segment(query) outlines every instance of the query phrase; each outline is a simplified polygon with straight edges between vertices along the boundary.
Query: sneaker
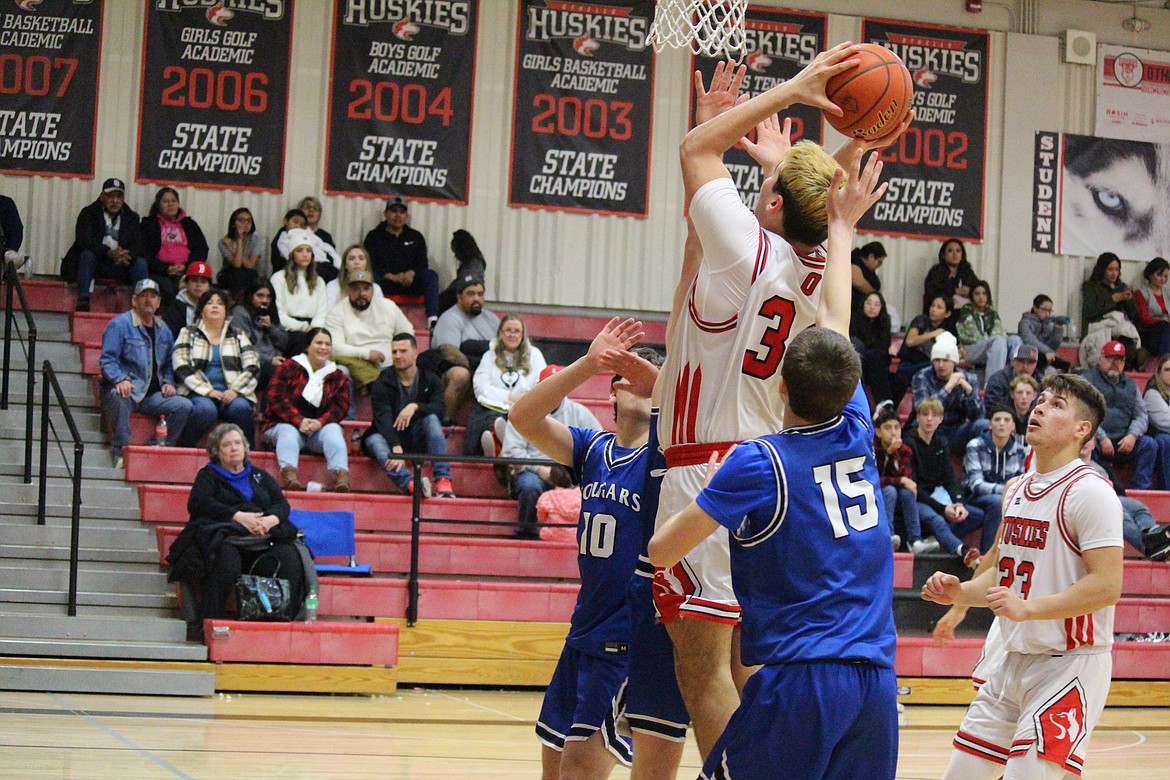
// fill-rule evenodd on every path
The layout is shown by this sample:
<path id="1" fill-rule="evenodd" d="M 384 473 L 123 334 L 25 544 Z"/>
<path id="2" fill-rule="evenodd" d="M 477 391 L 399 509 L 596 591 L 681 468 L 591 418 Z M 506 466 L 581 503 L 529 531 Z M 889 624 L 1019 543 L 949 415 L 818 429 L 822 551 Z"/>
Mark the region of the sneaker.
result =
<path id="1" fill-rule="evenodd" d="M 450 479 L 446 477 L 440 477 L 434 484 L 435 493 L 440 497 L 455 498 L 456 496 Z"/>
<path id="2" fill-rule="evenodd" d="M 433 331 L 435 326 L 437 322 L 438 316 L 428 316 L 427 319 L 427 327 L 428 331 Z"/>
<path id="3" fill-rule="evenodd" d="M 901 546 L 902 541 L 900 535 L 896 534 L 892 534 L 890 538 L 891 538 L 891 542 L 893 551 L 897 552 Z"/>
<path id="4" fill-rule="evenodd" d="M 422 486 L 422 496 L 429 499 L 432 495 L 432 485 L 430 479 L 425 476 L 421 478 Z M 414 480 L 410 480 L 405 489 L 405 493 L 409 495 L 414 495 Z"/>
<path id="5" fill-rule="evenodd" d="M 928 539 L 920 539 L 911 543 L 910 548 L 911 552 L 916 555 L 934 553 L 939 550 L 939 543 L 932 537 Z"/>
<path id="6" fill-rule="evenodd" d="M 90 295 L 79 295 L 76 300 L 75 307 L 75 312 L 89 312 L 91 309 Z"/>
<path id="7" fill-rule="evenodd" d="M 482 432 L 480 441 L 482 452 L 485 457 L 496 457 L 497 453 L 495 439 L 491 430 Z"/>
<path id="8" fill-rule="evenodd" d="M 982 558 L 978 548 L 973 547 L 961 547 L 959 552 L 962 556 L 964 565 L 969 569 L 974 570 L 980 565 Z"/>
<path id="9" fill-rule="evenodd" d="M 497 448 L 502 445 L 505 438 L 507 427 L 507 419 L 503 417 L 498 417 L 494 420 L 492 429 L 497 443 Z"/>
<path id="10" fill-rule="evenodd" d="M 119 453 L 111 452 L 111 456 L 113 463 L 113 468 L 118 469 L 123 469 L 125 464 L 124 463 L 124 457 Z"/>

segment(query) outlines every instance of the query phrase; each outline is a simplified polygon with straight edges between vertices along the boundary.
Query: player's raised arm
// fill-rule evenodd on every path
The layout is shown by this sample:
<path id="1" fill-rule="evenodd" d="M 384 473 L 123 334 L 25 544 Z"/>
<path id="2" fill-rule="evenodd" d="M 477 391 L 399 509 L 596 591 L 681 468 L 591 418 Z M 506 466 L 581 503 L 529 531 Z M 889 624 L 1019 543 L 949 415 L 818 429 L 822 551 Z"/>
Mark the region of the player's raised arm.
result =
<path id="1" fill-rule="evenodd" d="M 687 203 L 699 188 L 712 179 L 730 177 L 721 156 L 759 123 L 796 103 L 801 103 L 840 115 L 840 109 L 831 103 L 825 95 L 825 85 L 829 79 L 856 66 L 858 61 L 846 59 L 855 51 L 851 43 L 843 43 L 819 54 L 810 64 L 793 78 L 722 113 L 692 129 L 683 141 L 680 152 Z"/>
<path id="2" fill-rule="evenodd" d="M 594 339 L 587 354 L 538 384 L 522 396 L 512 407 L 509 413 L 509 421 L 522 436 L 555 461 L 565 465 L 573 464 L 573 443 L 571 434 L 565 425 L 549 416 L 574 389 L 594 375 L 605 370 L 600 357 L 608 350 L 626 350 L 643 339 L 642 323 L 631 319 L 623 320 L 614 316 Z"/>
<path id="3" fill-rule="evenodd" d="M 885 192 L 887 185 L 879 181 L 883 165 L 876 155 L 872 155 L 867 163 L 862 167 L 863 150 L 856 149 L 849 164 L 847 180 L 843 171 L 837 171 L 826 195 L 826 206 L 828 217 L 828 248 L 822 296 L 816 324 L 832 329 L 848 338 L 851 313 L 851 288 L 850 259 L 853 234 L 857 222 L 864 214 Z"/>

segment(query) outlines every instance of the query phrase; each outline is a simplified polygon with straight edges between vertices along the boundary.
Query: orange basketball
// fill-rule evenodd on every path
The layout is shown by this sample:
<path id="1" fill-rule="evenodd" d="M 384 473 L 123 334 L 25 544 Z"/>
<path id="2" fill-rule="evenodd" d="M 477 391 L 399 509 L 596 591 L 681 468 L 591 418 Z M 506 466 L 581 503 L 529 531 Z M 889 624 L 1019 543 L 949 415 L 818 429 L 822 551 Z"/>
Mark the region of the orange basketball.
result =
<path id="1" fill-rule="evenodd" d="M 858 45 L 859 52 L 852 58 L 860 61 L 860 66 L 831 78 L 826 85 L 826 96 L 845 113 L 839 117 L 827 113 L 823 114 L 829 124 L 844 135 L 866 139 L 879 138 L 894 130 L 910 111 L 913 85 L 910 73 L 896 54 L 880 45 L 867 43 Z"/>

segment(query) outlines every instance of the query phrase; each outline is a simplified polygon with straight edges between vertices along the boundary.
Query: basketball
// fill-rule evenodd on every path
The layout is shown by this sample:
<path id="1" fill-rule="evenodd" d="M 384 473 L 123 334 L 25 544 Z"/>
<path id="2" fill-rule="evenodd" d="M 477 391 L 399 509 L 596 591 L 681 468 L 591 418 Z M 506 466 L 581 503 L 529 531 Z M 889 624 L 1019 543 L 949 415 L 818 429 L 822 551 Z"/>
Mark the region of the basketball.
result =
<path id="1" fill-rule="evenodd" d="M 834 129 L 845 135 L 869 140 L 879 138 L 896 129 L 910 110 L 913 88 L 911 76 L 901 59 L 893 52 L 879 45 L 867 43 L 858 45 L 859 52 L 852 58 L 860 61 L 860 66 L 831 78 L 826 85 L 826 96 L 845 113 L 839 117 L 825 112 L 824 117 Z"/>

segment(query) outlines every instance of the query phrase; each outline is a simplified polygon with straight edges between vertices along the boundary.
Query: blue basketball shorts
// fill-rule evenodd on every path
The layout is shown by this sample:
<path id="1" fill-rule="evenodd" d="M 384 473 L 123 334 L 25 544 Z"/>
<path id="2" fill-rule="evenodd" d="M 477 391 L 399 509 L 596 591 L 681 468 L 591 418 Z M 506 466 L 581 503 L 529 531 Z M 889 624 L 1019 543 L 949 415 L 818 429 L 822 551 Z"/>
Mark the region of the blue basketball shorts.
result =
<path id="1" fill-rule="evenodd" d="M 541 743 L 558 751 L 563 750 L 566 742 L 587 740 L 600 730 L 606 747 L 622 764 L 629 766 L 632 760 L 632 742 L 608 725 L 616 721 L 611 708 L 625 704 L 616 698 L 627 673 L 627 659 L 625 655 L 599 657 L 585 654 L 566 644 L 545 695 L 535 730 Z"/>
<path id="2" fill-rule="evenodd" d="M 689 715 L 677 684 L 674 663 L 672 643 L 663 625 L 657 619 L 652 596 L 652 579 L 642 576 L 634 576 L 627 592 L 631 613 L 631 637 L 629 647 L 628 680 L 626 687 L 625 715 L 631 730 L 678 742 L 685 741 Z"/>
<path id="3" fill-rule="evenodd" d="M 806 780 L 817 778 L 846 780 L 856 778 L 862 766 L 864 777 L 874 780 L 894 780 L 897 761 L 898 729 L 896 702 L 897 687 L 895 670 L 866 663 L 838 662 L 807 662 L 763 666 L 747 681 L 740 705 L 709 756 L 700 776 L 705 780 Z"/>

